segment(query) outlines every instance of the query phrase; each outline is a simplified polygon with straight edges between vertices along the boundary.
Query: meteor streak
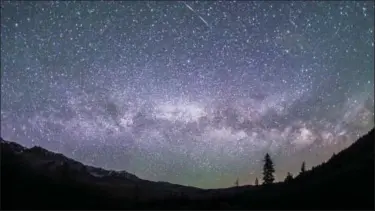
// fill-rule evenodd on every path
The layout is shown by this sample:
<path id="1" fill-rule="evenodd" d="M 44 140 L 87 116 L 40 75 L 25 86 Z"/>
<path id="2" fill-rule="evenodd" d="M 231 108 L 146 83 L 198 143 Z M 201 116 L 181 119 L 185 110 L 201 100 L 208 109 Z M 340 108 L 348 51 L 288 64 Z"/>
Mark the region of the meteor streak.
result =
<path id="1" fill-rule="evenodd" d="M 184 2 L 183 3 L 184 5 L 195 14 L 199 17 L 206 26 L 210 28 L 210 27 L 207 21 L 194 10 L 191 6 Z"/>

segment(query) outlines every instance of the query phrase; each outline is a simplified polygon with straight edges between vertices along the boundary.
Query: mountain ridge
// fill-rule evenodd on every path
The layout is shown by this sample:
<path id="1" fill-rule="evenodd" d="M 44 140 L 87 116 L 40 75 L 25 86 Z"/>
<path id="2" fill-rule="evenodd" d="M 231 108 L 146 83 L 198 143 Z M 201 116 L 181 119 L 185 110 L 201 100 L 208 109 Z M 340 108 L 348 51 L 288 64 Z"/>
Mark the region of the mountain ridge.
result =
<path id="1" fill-rule="evenodd" d="M 36 168 L 41 167 L 50 167 L 54 164 L 61 166 L 66 164 L 73 170 L 80 171 L 87 170 L 87 173 L 96 178 L 110 177 L 118 179 L 125 179 L 133 181 L 137 180 L 142 181 L 172 185 L 187 187 L 197 189 L 201 189 L 198 188 L 176 184 L 171 183 L 163 181 L 151 181 L 139 178 L 139 177 L 124 170 L 119 171 L 117 170 L 104 169 L 104 168 L 87 165 L 66 156 L 60 153 L 52 152 L 39 146 L 35 146 L 28 148 L 21 145 L 15 142 L 7 141 L 1 138 L 1 144 L 2 152 L 9 150 L 14 150 L 15 154 L 24 156 L 29 159 L 29 163 L 35 164 L 38 160 L 41 166 L 35 165 Z"/>
<path id="2" fill-rule="evenodd" d="M 236 208 L 240 209 L 247 208 L 263 209 L 276 208 L 301 208 L 296 205 L 291 205 L 289 197 L 296 198 L 314 208 L 334 208 L 334 205 L 341 207 L 364 208 L 373 207 L 374 185 L 374 128 L 371 131 L 327 161 L 299 175 L 289 182 L 279 182 L 271 185 L 245 186 L 216 189 L 204 189 L 163 182 L 155 182 L 141 179 L 136 176 L 125 171 L 113 171 L 86 165 L 58 153 L 51 152 L 40 147 L 25 148 L 17 143 L 6 141 L 1 138 L 1 179 L 6 197 L 12 199 L 3 207 L 31 208 L 95 208 L 99 207 L 104 209 L 115 208 L 179 208 L 183 207 L 190 208 Z M 28 197 L 34 193 L 36 198 L 33 204 L 26 205 L 11 203 L 18 198 Z M 64 203 L 50 198 L 55 195 L 64 198 L 71 203 Z M 356 194 L 352 199 L 347 197 L 354 191 Z M 40 204 L 43 197 L 50 199 Z M 315 199 L 319 202 L 314 204 L 311 199 Z M 73 202 L 80 204 L 72 207 Z"/>

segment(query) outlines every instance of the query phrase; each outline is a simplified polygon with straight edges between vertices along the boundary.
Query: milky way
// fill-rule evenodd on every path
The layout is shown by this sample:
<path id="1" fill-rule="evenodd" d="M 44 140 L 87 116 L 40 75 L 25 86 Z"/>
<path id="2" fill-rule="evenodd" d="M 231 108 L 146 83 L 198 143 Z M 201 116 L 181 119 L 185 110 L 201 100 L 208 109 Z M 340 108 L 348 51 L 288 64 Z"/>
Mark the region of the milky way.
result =
<path id="1" fill-rule="evenodd" d="M 214 1 L 168 2 L 127 1 L 121 2 L 90 2 L 54 1 L 42 2 L 1 1 L 1 137 L 28 146 L 39 145 L 52 151 L 59 152 L 84 163 L 109 169 L 125 170 L 145 179 L 169 182 L 206 188 L 232 186 L 238 177 L 241 184 L 252 184 L 261 174 L 263 155 L 268 152 L 275 161 L 277 180 L 284 180 L 287 171 L 297 173 L 304 160 L 309 168 L 324 161 L 368 131 L 374 124 L 374 7 L 372 1 L 344 2 L 225 2 Z"/>

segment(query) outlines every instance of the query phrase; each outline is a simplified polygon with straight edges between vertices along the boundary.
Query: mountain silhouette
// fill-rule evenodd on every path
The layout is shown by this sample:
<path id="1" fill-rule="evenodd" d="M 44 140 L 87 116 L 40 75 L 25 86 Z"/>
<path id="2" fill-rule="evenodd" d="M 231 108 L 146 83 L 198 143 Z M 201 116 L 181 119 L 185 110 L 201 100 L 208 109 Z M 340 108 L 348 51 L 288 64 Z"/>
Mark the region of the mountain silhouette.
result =
<path id="1" fill-rule="evenodd" d="M 125 171 L 112 171 L 85 165 L 61 154 L 51 152 L 40 147 L 25 148 L 17 143 L 1 140 L 1 209 L 147 209 L 182 209 L 186 208 L 195 209 L 374 209 L 374 128 L 370 132 L 342 151 L 324 163 L 311 169 L 289 181 L 276 183 L 270 185 L 248 186 L 207 190 L 162 182 L 147 181 Z"/>

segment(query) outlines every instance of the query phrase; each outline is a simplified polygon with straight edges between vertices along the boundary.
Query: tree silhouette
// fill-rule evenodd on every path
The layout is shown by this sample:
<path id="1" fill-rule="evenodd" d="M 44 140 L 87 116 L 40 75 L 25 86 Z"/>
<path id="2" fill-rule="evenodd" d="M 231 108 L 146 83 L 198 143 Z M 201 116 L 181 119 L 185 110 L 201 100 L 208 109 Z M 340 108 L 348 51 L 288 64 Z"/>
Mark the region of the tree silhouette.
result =
<path id="1" fill-rule="evenodd" d="M 255 181 L 255 185 L 258 186 L 259 185 L 258 178 L 256 178 Z"/>
<path id="2" fill-rule="evenodd" d="M 286 177 L 284 181 L 287 182 L 291 182 L 289 181 L 293 180 L 293 175 L 289 172 L 288 172 Z"/>
<path id="3" fill-rule="evenodd" d="M 275 172 L 274 167 L 273 161 L 271 159 L 270 155 L 267 153 L 265 156 L 264 164 L 263 169 L 263 184 L 272 184 L 274 180 L 274 176 L 273 173 Z"/>
<path id="4" fill-rule="evenodd" d="M 235 182 L 235 186 L 238 187 L 239 185 L 239 179 L 237 178 Z"/>
<path id="5" fill-rule="evenodd" d="M 305 160 L 302 164 L 301 169 L 301 173 L 300 171 L 301 174 L 305 173 L 306 169 L 305 164 Z"/>
<path id="6" fill-rule="evenodd" d="M 331 159 L 335 157 L 336 155 L 336 153 L 333 153 L 331 157 Z"/>

